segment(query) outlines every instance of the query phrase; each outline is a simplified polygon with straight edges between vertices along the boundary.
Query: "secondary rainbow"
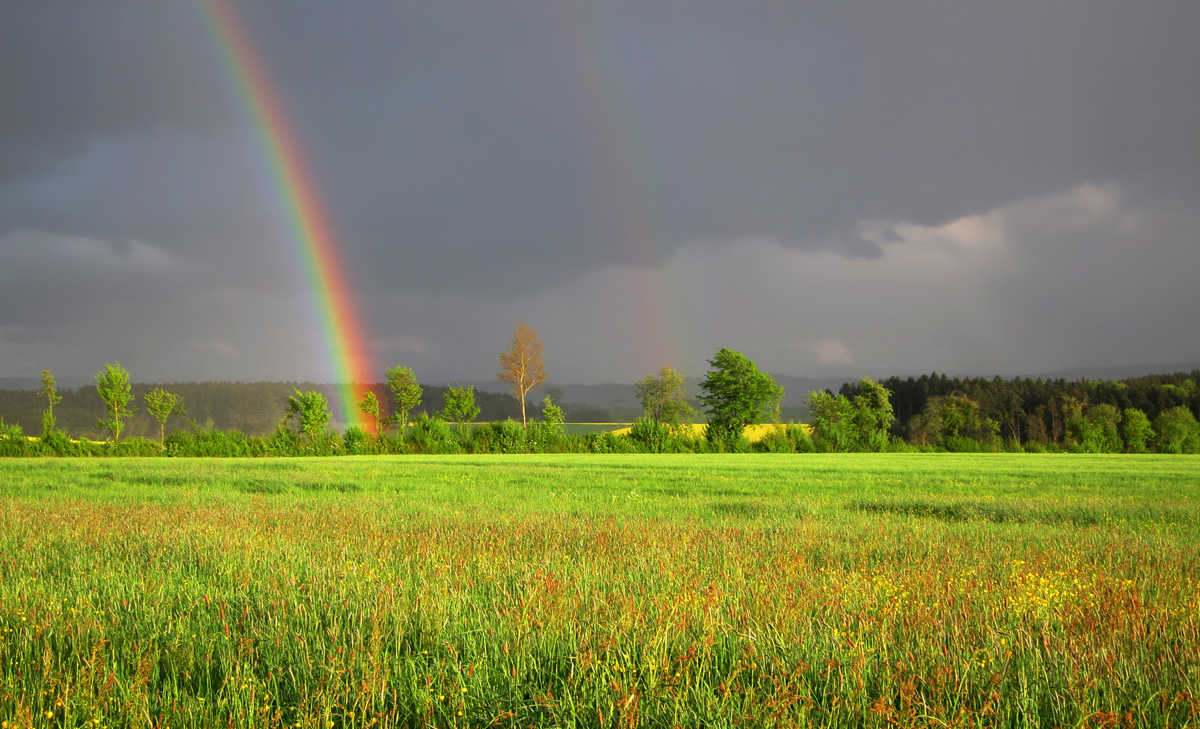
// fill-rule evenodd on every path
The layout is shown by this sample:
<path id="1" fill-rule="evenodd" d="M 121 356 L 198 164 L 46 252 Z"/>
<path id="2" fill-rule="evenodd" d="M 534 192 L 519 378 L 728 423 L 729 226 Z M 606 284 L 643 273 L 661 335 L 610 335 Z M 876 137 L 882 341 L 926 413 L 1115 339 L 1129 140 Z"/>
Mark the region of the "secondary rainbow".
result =
<path id="1" fill-rule="evenodd" d="M 550 29 L 560 40 L 560 50 L 568 61 L 568 71 L 576 81 L 571 102 L 577 105 L 583 126 L 579 140 L 588 177 L 589 200 L 618 242 L 626 247 L 628 259 L 635 267 L 633 290 L 628 293 L 636 300 L 636 317 L 629 323 L 641 360 L 652 374 L 664 365 L 683 367 L 691 351 L 681 339 L 687 339 L 687 317 L 674 309 L 682 297 L 672 295 L 674 289 L 686 285 L 671 280 L 651 204 L 656 190 L 650 156 L 640 149 L 637 122 L 615 76 L 608 68 L 595 29 L 599 26 L 581 0 L 563 0 L 545 6 Z"/>
<path id="2" fill-rule="evenodd" d="M 225 70 L 249 119 L 269 173 L 275 195 L 288 230 L 288 237 L 301 263 L 329 360 L 330 373 L 338 387 L 340 418 L 347 424 L 370 425 L 356 405 L 372 371 L 358 317 L 354 292 L 346 274 L 342 254 L 284 108 L 254 48 L 253 42 L 228 0 L 196 0 Z"/>

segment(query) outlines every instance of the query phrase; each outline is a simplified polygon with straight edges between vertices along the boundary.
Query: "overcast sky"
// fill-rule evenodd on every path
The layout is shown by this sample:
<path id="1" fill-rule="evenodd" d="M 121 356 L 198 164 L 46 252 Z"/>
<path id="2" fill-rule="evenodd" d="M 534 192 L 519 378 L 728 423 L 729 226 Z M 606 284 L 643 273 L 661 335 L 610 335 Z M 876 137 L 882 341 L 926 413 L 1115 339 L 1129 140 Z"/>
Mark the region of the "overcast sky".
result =
<path id="1" fill-rule="evenodd" d="M 440 0 L 436 2 L 248 0 L 233 5 L 279 97 L 337 239 L 378 375 L 389 365 L 411 365 L 423 380 L 493 379 L 515 323 L 524 321 L 544 339 L 547 376 L 561 383 L 630 382 L 667 363 L 699 376 L 718 346 L 729 346 L 778 374 L 1038 373 L 1070 366 L 1200 361 L 1200 4 L 1192 0 L 1008 0 L 1004 2 L 619 0 Z M 140 381 L 331 379 L 326 345 L 251 118 L 224 68 L 202 2 L 14 0 L 0 22 L 0 376 L 87 376 L 117 359 Z"/>

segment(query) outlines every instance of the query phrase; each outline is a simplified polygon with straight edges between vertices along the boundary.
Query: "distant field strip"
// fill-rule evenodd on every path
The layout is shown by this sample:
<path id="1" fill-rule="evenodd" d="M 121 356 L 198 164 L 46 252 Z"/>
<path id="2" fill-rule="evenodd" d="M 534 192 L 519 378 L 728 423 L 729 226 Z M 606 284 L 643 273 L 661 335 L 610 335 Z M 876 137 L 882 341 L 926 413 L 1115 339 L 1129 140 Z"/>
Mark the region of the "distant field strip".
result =
<path id="1" fill-rule="evenodd" d="M 484 456 L 306 459 L 0 459 L 0 720 L 10 727 L 198 727 L 599 726 L 1039 727 L 1198 726 L 1200 715 L 1200 457 L 964 455 Z"/>
<path id="2" fill-rule="evenodd" d="M 757 442 L 781 426 L 774 424 L 752 424 L 744 427 L 744 434 L 750 442 Z M 707 424 L 688 424 L 684 426 L 685 430 L 695 437 L 704 437 L 707 429 Z M 631 426 L 627 426 L 613 429 L 614 435 L 628 435 L 631 431 Z M 800 425 L 804 430 L 811 434 L 812 428 L 807 425 Z"/>

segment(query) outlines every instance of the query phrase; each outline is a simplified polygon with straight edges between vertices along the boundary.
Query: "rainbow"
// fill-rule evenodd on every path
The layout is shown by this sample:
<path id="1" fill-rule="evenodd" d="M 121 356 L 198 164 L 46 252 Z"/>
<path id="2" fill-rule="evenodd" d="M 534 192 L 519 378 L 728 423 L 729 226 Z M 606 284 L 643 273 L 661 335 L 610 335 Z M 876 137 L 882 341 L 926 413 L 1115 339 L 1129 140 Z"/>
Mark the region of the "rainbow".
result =
<path id="1" fill-rule="evenodd" d="M 637 270 L 631 293 L 636 299 L 637 318 L 629 324 L 635 338 L 639 360 L 648 374 L 656 374 L 661 366 L 683 367 L 688 357 L 694 354 L 683 340 L 692 340 L 686 325 L 692 318 L 676 308 L 684 298 L 672 295 L 689 284 L 670 280 L 652 207 L 655 177 L 648 163 L 653 157 L 641 148 L 635 111 L 622 93 L 619 81 L 605 63 L 605 56 L 594 30 L 598 26 L 581 0 L 564 0 L 545 5 L 548 21 L 568 62 L 568 70 L 576 80 L 574 103 L 585 126 L 579 137 L 585 162 L 590 200 L 595 207 L 595 216 L 609 227 L 608 233 L 626 247 L 628 258 Z"/>
<path id="2" fill-rule="evenodd" d="M 366 387 L 372 370 L 356 308 L 354 292 L 343 267 L 341 252 L 295 134 L 289 124 L 287 114 L 255 52 L 251 37 L 241 24 L 229 0 L 196 0 L 224 68 L 250 121 L 288 231 L 288 236 L 301 262 L 306 284 L 311 295 L 340 402 L 335 404 L 335 415 L 340 408 L 343 423 L 368 428 L 372 425 L 356 405 Z"/>

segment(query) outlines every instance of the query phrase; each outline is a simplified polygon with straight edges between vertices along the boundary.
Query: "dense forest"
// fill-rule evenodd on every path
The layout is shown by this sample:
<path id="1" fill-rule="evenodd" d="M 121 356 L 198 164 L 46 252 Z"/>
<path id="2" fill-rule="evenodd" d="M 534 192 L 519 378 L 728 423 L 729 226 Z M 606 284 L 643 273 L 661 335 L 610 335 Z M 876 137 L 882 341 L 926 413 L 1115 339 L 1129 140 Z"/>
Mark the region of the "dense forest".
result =
<path id="1" fill-rule="evenodd" d="M 1144 376 L 1112 381 L 1051 379 L 950 377 L 935 373 L 917 378 L 890 377 L 881 383 L 889 392 L 894 418 L 891 434 L 917 445 L 940 445 L 944 429 L 937 426 L 938 415 L 952 409 L 957 413 L 963 436 L 977 441 L 992 438 L 1023 444 L 1064 445 L 1069 441 L 1072 420 L 1094 421 L 1116 417 L 1113 427 L 1119 425 L 1121 416 L 1129 409 L 1141 411 L 1150 422 L 1174 408 L 1183 407 L 1200 419 L 1200 369 L 1188 373 Z M 841 394 L 852 396 L 857 392 L 858 383 L 848 383 L 841 388 Z"/>

